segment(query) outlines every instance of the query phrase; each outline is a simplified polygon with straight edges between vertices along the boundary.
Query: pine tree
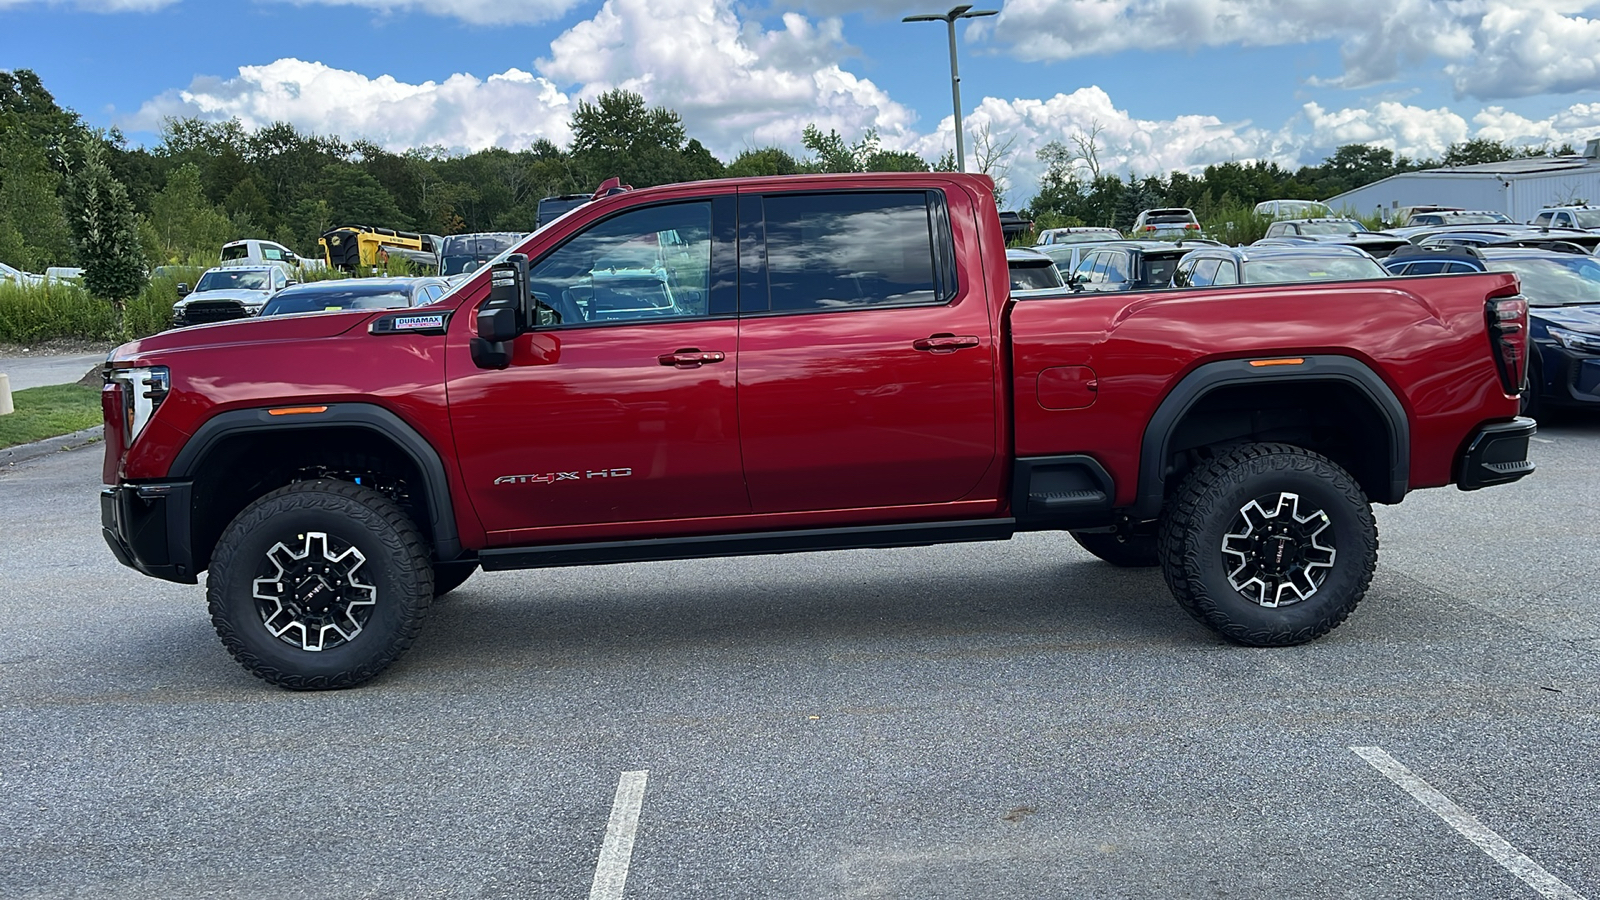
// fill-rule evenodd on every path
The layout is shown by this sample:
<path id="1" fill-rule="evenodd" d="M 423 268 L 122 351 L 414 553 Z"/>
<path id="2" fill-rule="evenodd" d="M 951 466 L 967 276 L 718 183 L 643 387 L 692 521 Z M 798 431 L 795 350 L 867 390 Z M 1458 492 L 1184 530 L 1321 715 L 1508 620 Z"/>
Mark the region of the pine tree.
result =
<path id="1" fill-rule="evenodd" d="M 145 281 L 145 265 L 138 235 L 135 212 L 124 185 L 114 177 L 108 164 L 106 148 L 101 135 L 92 133 L 84 136 L 80 144 L 81 160 L 71 178 L 68 214 L 84 275 L 84 285 L 91 294 L 109 301 L 120 315 L 126 302 L 140 291 Z"/>

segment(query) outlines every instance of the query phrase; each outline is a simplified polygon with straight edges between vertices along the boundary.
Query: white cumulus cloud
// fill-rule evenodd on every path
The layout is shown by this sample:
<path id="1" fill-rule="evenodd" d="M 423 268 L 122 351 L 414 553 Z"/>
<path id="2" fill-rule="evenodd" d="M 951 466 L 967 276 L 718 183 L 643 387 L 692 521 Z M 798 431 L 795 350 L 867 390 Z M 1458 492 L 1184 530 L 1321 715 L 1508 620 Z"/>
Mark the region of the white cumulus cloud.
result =
<path id="1" fill-rule="evenodd" d="M 1182 50 L 1202 46 L 1281 46 L 1333 40 L 1339 44 L 1343 74 L 1320 83 L 1341 87 L 1360 88 L 1393 80 L 1408 69 L 1441 63 L 1459 95 L 1488 99 L 1600 88 L 1600 23 L 1582 14 L 1597 5 L 1587 0 L 1260 0 L 1009 0 L 996 19 L 976 20 L 971 32 L 974 39 L 986 39 L 1024 60 L 1046 61 L 1140 50 Z"/>
<path id="2" fill-rule="evenodd" d="M 441 82 L 405 83 L 386 75 L 375 77 L 290 58 L 259 66 L 240 67 L 236 78 L 199 77 L 187 89 L 169 92 L 147 102 L 126 124 L 134 129 L 157 130 L 165 117 L 197 116 L 214 121 L 235 118 L 250 129 L 285 120 L 307 131 L 369 140 L 392 150 L 439 144 L 456 150 L 473 151 L 492 146 L 521 148 L 543 137 L 563 146 L 569 139 L 570 100 L 548 81 L 515 68 L 482 80 L 467 74 L 455 74 Z"/>

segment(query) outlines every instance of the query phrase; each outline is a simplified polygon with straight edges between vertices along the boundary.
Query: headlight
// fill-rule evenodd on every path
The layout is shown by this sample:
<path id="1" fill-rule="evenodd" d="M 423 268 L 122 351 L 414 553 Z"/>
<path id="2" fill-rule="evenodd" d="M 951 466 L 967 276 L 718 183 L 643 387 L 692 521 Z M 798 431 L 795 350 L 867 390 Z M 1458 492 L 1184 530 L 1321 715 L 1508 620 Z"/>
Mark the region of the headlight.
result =
<path id="1" fill-rule="evenodd" d="M 1600 335 L 1587 334 L 1551 327 L 1547 329 L 1551 338 L 1562 347 L 1566 349 L 1592 353 L 1600 352 Z"/>
<path id="2" fill-rule="evenodd" d="M 164 366 L 112 369 L 109 377 L 120 386 L 124 431 L 124 446 L 131 446 L 168 394 L 170 387 L 170 370 Z"/>

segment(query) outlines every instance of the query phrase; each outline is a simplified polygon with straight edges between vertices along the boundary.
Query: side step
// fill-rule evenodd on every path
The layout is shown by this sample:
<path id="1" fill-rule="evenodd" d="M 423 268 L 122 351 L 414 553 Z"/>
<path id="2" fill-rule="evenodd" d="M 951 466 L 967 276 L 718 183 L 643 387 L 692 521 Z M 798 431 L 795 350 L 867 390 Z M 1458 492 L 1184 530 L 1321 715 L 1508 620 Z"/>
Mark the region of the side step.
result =
<path id="1" fill-rule="evenodd" d="M 695 536 L 490 549 L 478 553 L 484 571 L 583 565 L 759 555 L 845 549 L 866 549 L 923 546 L 948 543 L 1011 539 L 1016 529 L 1014 518 L 959 521 Z"/>
<path id="2" fill-rule="evenodd" d="M 1017 518 L 1021 529 L 1046 529 L 1100 527 L 1111 523 L 1115 492 L 1111 476 L 1097 460 L 1085 454 L 1019 458 L 1013 466 L 1012 511 Z"/>

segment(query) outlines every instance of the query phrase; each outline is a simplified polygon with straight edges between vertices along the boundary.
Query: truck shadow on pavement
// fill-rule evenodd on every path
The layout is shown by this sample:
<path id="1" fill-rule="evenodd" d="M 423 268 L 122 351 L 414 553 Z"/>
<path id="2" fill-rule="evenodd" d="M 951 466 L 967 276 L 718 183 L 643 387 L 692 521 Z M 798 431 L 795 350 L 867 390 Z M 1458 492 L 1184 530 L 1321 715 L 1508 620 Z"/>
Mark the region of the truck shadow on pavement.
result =
<path id="1" fill-rule="evenodd" d="M 752 562 L 725 560 L 480 574 L 435 606 L 423 634 L 399 667 L 412 670 L 442 667 L 459 670 L 524 666 L 532 669 L 633 664 L 641 658 L 692 654 L 710 663 L 716 655 L 876 652 L 881 653 L 1009 653 L 1028 648 L 1133 648 L 1172 644 L 1207 646 L 1219 641 L 1177 607 L 1157 569 L 1127 570 L 1083 558 L 1012 567 L 991 561 L 987 570 L 964 571 L 946 561 L 933 572 L 918 559 L 893 560 L 894 551 L 853 551 L 792 563 L 763 557 L 766 575 L 752 578 Z"/>

